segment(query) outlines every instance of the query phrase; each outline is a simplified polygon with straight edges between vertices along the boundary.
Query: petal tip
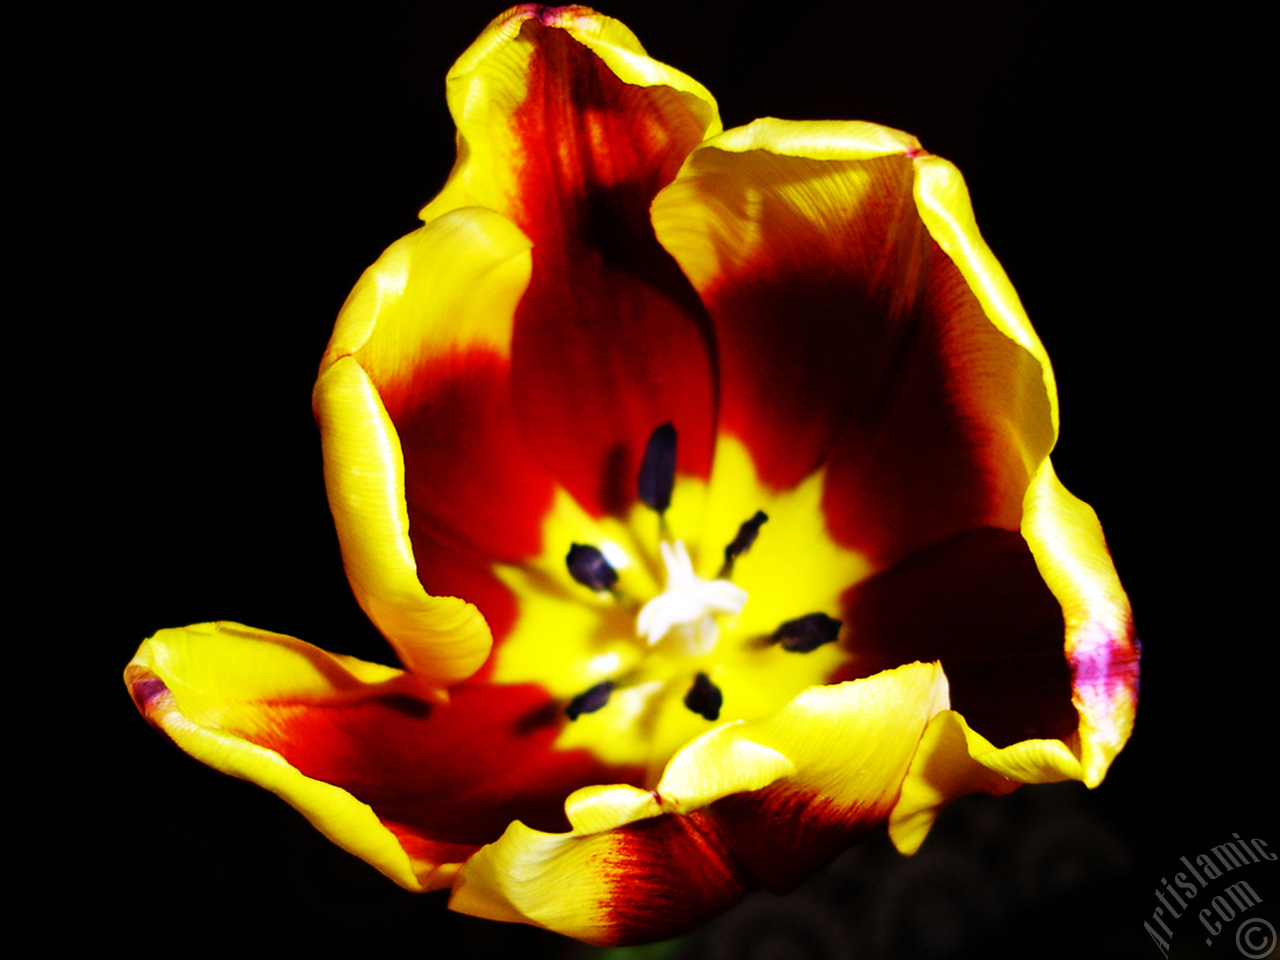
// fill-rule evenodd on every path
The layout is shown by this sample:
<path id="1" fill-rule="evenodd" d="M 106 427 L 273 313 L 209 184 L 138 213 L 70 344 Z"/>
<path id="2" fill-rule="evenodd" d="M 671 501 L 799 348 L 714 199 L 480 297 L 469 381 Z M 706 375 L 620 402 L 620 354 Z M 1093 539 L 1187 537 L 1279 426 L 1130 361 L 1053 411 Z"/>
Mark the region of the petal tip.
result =
<path id="1" fill-rule="evenodd" d="M 141 714 L 149 719 L 163 704 L 173 697 L 168 685 L 148 667 L 135 662 L 130 663 L 124 672 L 124 681 L 137 708 Z"/>

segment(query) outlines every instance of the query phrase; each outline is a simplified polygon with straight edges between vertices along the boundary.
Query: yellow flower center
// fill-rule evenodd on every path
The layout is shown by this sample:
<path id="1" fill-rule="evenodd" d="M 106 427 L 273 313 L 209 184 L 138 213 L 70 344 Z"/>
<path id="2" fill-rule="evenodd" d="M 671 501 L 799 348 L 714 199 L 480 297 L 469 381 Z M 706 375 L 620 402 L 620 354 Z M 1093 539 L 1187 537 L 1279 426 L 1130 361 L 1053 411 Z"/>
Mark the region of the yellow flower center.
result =
<path id="1" fill-rule="evenodd" d="M 517 597 L 518 618 L 496 648 L 493 681 L 500 683 L 538 682 L 563 702 L 569 717 L 556 744 L 562 749 L 587 748 L 607 763 L 642 766 L 653 783 L 675 750 L 719 723 L 764 716 L 782 707 L 806 687 L 823 683 L 850 657 L 856 643 L 839 624 L 842 593 L 872 571 L 863 557 L 835 543 L 826 529 L 821 506 L 825 474 L 820 470 L 792 489 L 774 490 L 759 481 L 747 449 L 733 437 L 720 437 L 710 480 L 676 476 L 670 491 L 659 491 L 656 508 L 643 496 L 626 517 L 592 517 L 562 490 L 543 523 L 543 554 L 525 565 L 498 565 L 495 572 Z"/>

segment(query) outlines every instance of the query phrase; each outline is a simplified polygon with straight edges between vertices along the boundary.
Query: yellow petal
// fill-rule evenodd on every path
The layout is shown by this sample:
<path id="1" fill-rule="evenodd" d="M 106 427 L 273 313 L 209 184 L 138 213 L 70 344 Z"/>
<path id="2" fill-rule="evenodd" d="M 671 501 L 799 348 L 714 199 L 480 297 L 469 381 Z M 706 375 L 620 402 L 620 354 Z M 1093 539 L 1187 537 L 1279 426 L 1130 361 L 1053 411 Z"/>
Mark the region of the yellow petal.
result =
<path id="1" fill-rule="evenodd" d="M 529 282 L 531 242 L 505 217 L 480 207 L 451 212 L 392 244 L 360 278 L 343 307 L 321 365 L 322 372 L 342 357 L 354 355 L 381 391 L 401 393 L 412 389 L 412 382 L 425 363 L 443 354 L 480 350 L 509 358 L 514 311 Z"/>
<path id="2" fill-rule="evenodd" d="M 929 718 L 950 706 L 946 680 L 939 665 L 914 663 L 859 680 L 807 689 L 771 717 L 718 726 L 674 755 L 656 789 L 666 803 L 682 813 L 697 809 L 731 794 L 756 790 L 785 776 L 787 787 L 820 795 L 831 807 L 844 810 L 892 801 Z"/>
<path id="3" fill-rule="evenodd" d="M 1069 747 L 1060 740 L 1028 740 L 1000 749 L 972 731 L 962 716 L 954 711 L 944 711 L 932 719 L 925 733 L 890 818 L 890 837 L 901 852 L 909 854 L 917 850 L 942 809 L 958 797 L 975 792 L 1005 794 L 1026 783 L 1046 783 L 1082 778 L 1079 761 Z"/>

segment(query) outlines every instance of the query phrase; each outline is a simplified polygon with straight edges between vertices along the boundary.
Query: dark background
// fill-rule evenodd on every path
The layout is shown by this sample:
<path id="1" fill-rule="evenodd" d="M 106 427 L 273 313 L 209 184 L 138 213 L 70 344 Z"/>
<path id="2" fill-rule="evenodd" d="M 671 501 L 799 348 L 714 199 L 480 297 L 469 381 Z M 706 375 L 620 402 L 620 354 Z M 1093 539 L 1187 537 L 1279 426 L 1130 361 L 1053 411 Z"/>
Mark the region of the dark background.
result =
<path id="1" fill-rule="evenodd" d="M 160 628 L 225 617 L 377 660 L 390 655 L 349 595 L 327 509 L 308 394 L 337 310 L 363 267 L 416 224 L 416 211 L 442 184 L 454 157 L 443 75 L 501 4 L 222 2 L 52 6 L 17 20 L 10 118 L 20 252 L 8 286 L 19 396 L 11 421 L 28 497 L 11 522 L 32 539 L 19 591 L 23 677 L 53 669 L 27 707 L 47 774 L 31 806 L 53 800 L 61 881 L 41 897 L 60 911 L 55 935 L 93 949 L 124 942 L 197 955 L 283 953 L 583 956 L 586 949 L 546 933 L 448 914 L 443 895 L 412 896 L 330 845 L 278 799 L 200 767 L 153 734 L 133 711 L 119 675 L 139 642 Z M 684 955 L 755 958 L 1158 957 L 1144 930 L 1160 877 L 1236 832 L 1280 844 L 1262 778 L 1276 767 L 1275 482 L 1263 451 L 1274 443 L 1272 238 L 1262 230 L 1274 187 L 1261 146 L 1260 26 L 1249 3 L 1075 4 L 777 4 L 754 12 L 731 2 L 643 3 L 601 3 L 633 29 L 653 55 L 700 79 L 718 98 L 726 128 L 760 117 L 873 120 L 910 131 L 965 172 L 983 233 L 1007 269 L 1056 365 L 1063 414 L 1058 473 L 1101 516 L 1145 646 L 1142 699 L 1134 738 L 1097 792 L 1069 784 L 962 802 L 946 814 L 918 857 L 901 860 L 881 840 L 852 851 L 791 898 L 756 897 L 694 936 Z M 1173 956 L 1237 956 L 1228 932 L 1210 949 L 1191 916 L 1176 924 Z M 1277 869 L 1261 864 L 1244 875 L 1265 897 L 1257 913 L 1277 921 Z"/>

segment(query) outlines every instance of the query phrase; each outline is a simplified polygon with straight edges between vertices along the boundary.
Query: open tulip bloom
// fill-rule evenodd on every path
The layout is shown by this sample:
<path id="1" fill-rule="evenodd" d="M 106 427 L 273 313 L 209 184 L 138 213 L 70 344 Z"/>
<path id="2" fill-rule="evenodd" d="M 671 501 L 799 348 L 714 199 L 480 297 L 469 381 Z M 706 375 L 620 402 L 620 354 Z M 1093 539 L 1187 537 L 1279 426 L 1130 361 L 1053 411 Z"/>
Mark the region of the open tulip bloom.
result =
<path id="1" fill-rule="evenodd" d="M 885 827 L 900 851 L 915 851 L 943 806 L 962 794 L 1072 779 L 1096 786 L 1130 734 L 1136 704 L 1137 652 L 1128 608 L 1093 511 L 1059 485 L 1049 461 L 1059 421 L 1052 368 L 1007 278 L 978 233 L 960 173 L 904 133 L 867 123 L 762 120 L 722 133 L 714 99 L 695 80 L 649 58 L 625 26 L 584 8 L 519 6 L 495 20 L 448 74 L 448 100 L 458 127 L 458 160 L 444 189 L 422 212 L 423 226 L 392 245 L 361 278 L 341 311 L 314 393 L 329 495 L 349 580 L 362 607 L 395 649 L 400 667 L 373 664 L 230 622 L 162 631 L 142 645 L 125 678 L 145 718 L 196 759 L 280 794 L 331 839 L 410 890 L 452 889 L 450 907 L 477 916 L 532 923 L 598 944 L 658 940 L 690 929 L 757 887 L 786 892 L 865 832 Z"/>

